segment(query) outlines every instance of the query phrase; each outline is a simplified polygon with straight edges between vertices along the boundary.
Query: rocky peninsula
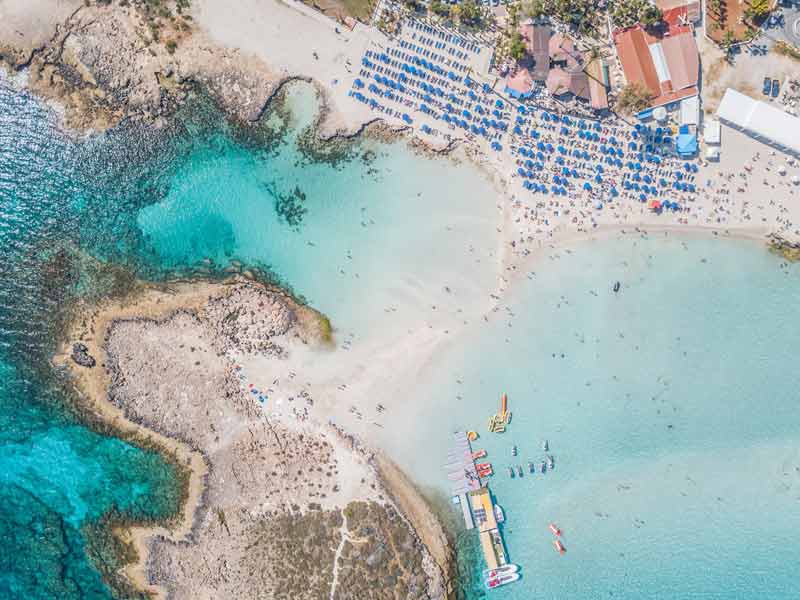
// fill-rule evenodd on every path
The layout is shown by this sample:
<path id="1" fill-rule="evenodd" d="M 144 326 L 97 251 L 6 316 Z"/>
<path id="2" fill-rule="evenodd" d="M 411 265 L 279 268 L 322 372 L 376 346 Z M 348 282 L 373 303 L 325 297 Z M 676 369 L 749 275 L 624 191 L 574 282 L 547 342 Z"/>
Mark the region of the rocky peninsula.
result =
<path id="1" fill-rule="evenodd" d="M 446 597 L 449 551 L 443 529 L 423 499 L 395 465 L 340 429 L 313 421 L 304 405 L 310 400 L 297 397 L 294 418 L 270 417 L 237 370 L 237 359 L 255 355 L 276 361 L 283 360 L 291 343 L 326 344 L 330 331 L 326 320 L 313 310 L 300 305 L 281 290 L 238 277 L 223 283 L 188 282 L 162 286 L 143 285 L 123 300 L 109 300 L 91 309 L 82 310 L 56 363 L 68 366 L 90 408 L 117 430 L 161 447 L 188 475 L 183 513 L 164 526 L 119 531 L 117 535 L 134 547 L 137 560 L 119 575 L 138 589 L 158 598 L 347 598 L 428 599 Z"/>

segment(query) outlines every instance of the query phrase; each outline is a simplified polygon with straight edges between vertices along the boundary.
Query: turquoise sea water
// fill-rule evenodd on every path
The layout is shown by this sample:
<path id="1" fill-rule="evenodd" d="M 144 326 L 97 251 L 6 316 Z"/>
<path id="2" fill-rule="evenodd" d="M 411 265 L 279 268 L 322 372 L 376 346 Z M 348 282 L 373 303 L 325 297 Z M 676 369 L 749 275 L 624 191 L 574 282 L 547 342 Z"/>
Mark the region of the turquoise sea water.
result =
<path id="1" fill-rule="evenodd" d="M 799 328 L 793 312 L 800 294 L 800 273 L 752 244 L 714 240 L 621 240 L 581 245 L 535 264 L 488 321 L 470 318 L 488 303 L 498 269 L 494 233 L 499 221 L 493 187 L 470 167 L 417 157 L 401 144 L 361 143 L 337 164 L 315 162 L 297 148 L 296 133 L 313 118 L 314 98 L 300 88 L 291 94 L 295 114 L 289 125 L 273 114 L 274 134 L 253 139 L 223 125 L 210 107 L 180 117 L 172 129 L 157 134 L 128 127 L 77 143 L 63 139 L 44 107 L 0 84 L 0 474 L 0 598 L 102 598 L 111 594 L 86 556 L 84 529 L 112 508 L 134 519 L 162 515 L 175 510 L 174 474 L 159 457 L 83 428 L 67 408 L 58 376 L 47 366 L 60 309 L 74 296 L 105 294 L 124 287 L 125 273 L 158 278 L 212 261 L 222 268 L 232 259 L 267 267 L 330 317 L 342 337 L 382 326 L 387 336 L 400 334 L 422 310 L 447 313 L 444 323 L 471 322 L 408 387 L 426 399 L 415 434 L 395 440 L 394 454 L 425 483 L 446 490 L 442 469 L 449 431 L 473 427 L 482 432 L 502 390 L 508 392 L 515 418 L 505 436 L 481 435 L 498 472 L 490 485 L 509 517 L 504 533 L 511 558 L 522 566 L 523 582 L 490 594 L 499 598 L 796 598 L 800 593 L 791 568 L 800 558 L 800 463 L 795 398 L 798 381 L 792 350 Z M 553 473 L 509 481 L 504 466 L 541 458 L 540 442 L 547 437 L 558 466 Z M 565 557 L 555 554 L 546 525 L 553 520 L 564 530 Z M 624 282 L 620 295 L 609 291 L 614 279 Z M 467 598 L 484 597 L 481 589 L 467 589 Z M 512 443 L 520 446 L 519 460 L 510 459 Z"/>

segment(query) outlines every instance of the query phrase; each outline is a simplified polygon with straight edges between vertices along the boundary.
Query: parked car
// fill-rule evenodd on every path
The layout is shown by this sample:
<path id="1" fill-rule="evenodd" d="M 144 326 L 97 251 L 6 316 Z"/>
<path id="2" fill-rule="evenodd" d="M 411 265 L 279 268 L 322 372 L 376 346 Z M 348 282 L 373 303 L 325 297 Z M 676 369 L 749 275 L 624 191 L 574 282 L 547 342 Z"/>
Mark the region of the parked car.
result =
<path id="1" fill-rule="evenodd" d="M 779 94 L 780 90 L 780 84 L 779 80 L 773 78 L 772 83 L 771 90 L 771 94 L 773 98 L 777 98 Z"/>
<path id="2" fill-rule="evenodd" d="M 762 93 L 765 95 L 769 96 L 770 95 L 771 85 L 771 78 L 769 77 L 765 77 L 763 83 Z"/>

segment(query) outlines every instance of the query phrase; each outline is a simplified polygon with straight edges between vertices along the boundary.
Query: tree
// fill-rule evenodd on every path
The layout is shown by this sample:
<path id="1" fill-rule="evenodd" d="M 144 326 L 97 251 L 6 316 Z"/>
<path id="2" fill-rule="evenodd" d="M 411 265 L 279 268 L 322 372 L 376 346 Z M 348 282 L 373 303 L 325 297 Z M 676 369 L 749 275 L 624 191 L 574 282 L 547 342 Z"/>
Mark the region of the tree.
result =
<path id="1" fill-rule="evenodd" d="M 613 22 L 618 27 L 628 27 L 640 23 L 646 27 L 652 27 L 661 21 L 662 17 L 661 11 L 653 4 L 648 0 L 614 0 L 610 3 L 609 12 Z"/>
<path id="2" fill-rule="evenodd" d="M 464 0 L 457 6 L 460 6 L 459 22 L 468 27 L 472 28 L 476 28 L 480 27 L 483 21 L 483 12 L 480 6 L 473 0 Z"/>
<path id="3" fill-rule="evenodd" d="M 616 106 L 619 112 L 626 114 L 634 114 L 646 109 L 649 105 L 651 95 L 650 90 L 643 85 L 637 82 L 633 82 L 626 85 L 621 91 L 617 99 Z"/>
<path id="4" fill-rule="evenodd" d="M 440 0 L 431 0 L 429 7 L 432 13 L 436 15 L 441 17 L 445 17 L 449 16 L 450 12 L 449 6 Z"/>
<path id="5" fill-rule="evenodd" d="M 509 56 L 517 61 L 523 58 L 526 54 L 527 49 L 525 41 L 519 31 L 515 31 L 512 35 L 509 44 Z"/>
<path id="6" fill-rule="evenodd" d="M 531 0 L 523 5 L 522 9 L 525 14 L 532 19 L 537 20 L 546 14 L 546 9 L 543 0 Z"/>
<path id="7" fill-rule="evenodd" d="M 752 21 L 758 21 L 764 19 L 771 11 L 771 0 L 751 0 L 748 7 L 744 10 L 744 16 Z"/>
<path id="8" fill-rule="evenodd" d="M 721 46 L 726 49 L 730 49 L 737 41 L 735 34 L 732 30 L 729 29 L 724 32 L 722 39 L 720 43 Z"/>

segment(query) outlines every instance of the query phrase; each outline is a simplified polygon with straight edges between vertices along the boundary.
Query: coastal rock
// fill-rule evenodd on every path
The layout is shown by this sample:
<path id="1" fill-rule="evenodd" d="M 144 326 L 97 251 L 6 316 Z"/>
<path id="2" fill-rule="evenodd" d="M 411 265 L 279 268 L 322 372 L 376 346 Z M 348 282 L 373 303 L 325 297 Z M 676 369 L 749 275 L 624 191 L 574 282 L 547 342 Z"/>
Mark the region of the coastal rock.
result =
<path id="1" fill-rule="evenodd" d="M 306 335 L 300 307 L 284 293 L 252 282 L 239 282 L 211 295 L 200 306 L 174 310 L 162 318 L 119 318 L 109 325 L 104 348 L 111 379 L 108 397 L 132 421 L 199 450 L 208 466 L 201 506 L 195 511 L 190 540 L 180 541 L 159 537 L 151 538 L 146 566 L 146 581 L 173 599 L 225 598 L 425 600 L 444 597 L 444 578 L 422 540 L 390 498 L 395 495 L 373 465 L 372 454 L 337 429 L 304 419 L 284 420 L 270 417 L 240 379 L 230 356 L 266 352 L 278 361 L 289 338 Z"/>
<path id="2" fill-rule="evenodd" d="M 87 346 L 81 343 L 75 343 L 72 347 L 71 359 L 77 364 L 84 367 L 91 368 L 96 365 L 96 361 L 89 353 Z"/>

